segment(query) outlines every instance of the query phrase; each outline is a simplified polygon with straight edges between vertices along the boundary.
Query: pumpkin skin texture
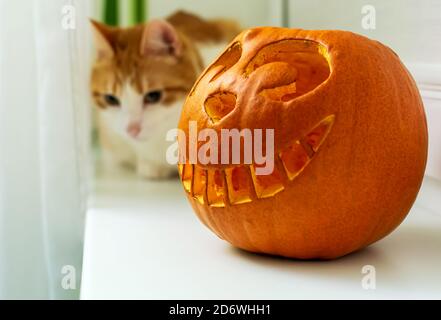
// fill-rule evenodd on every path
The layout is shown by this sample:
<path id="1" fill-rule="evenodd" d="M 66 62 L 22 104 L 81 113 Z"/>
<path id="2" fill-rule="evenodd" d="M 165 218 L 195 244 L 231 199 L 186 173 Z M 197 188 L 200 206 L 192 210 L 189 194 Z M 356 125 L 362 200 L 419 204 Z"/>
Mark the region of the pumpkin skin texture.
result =
<path id="1" fill-rule="evenodd" d="M 380 43 L 350 32 L 338 31 L 314 31 L 263 27 L 247 30 L 240 34 L 223 54 L 201 76 L 186 100 L 179 125 L 189 138 L 190 121 L 196 121 L 198 131 L 208 128 L 218 131 L 222 129 L 274 129 L 275 175 L 260 183 L 253 175 L 253 168 L 248 165 L 188 164 L 178 165 L 189 201 L 201 221 L 218 236 L 234 246 L 248 251 L 301 259 L 333 259 L 363 248 L 388 235 L 404 220 L 414 202 L 422 182 L 427 158 L 427 128 L 422 101 L 414 80 L 393 51 Z M 188 153 L 189 141 L 184 146 Z"/>

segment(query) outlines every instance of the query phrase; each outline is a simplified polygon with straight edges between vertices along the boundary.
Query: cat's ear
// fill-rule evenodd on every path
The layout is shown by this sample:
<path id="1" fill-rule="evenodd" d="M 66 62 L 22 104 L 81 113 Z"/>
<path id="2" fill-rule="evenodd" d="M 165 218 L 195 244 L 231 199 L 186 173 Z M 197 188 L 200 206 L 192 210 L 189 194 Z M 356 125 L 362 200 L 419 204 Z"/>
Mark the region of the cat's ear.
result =
<path id="1" fill-rule="evenodd" d="M 176 30 L 170 23 L 164 20 L 154 20 L 145 25 L 144 29 L 140 48 L 140 52 L 142 56 L 149 54 L 166 55 L 170 55 L 178 57 L 182 54 L 182 43 Z"/>
<path id="2" fill-rule="evenodd" d="M 111 28 L 104 24 L 98 22 L 91 19 L 90 21 L 92 26 L 94 38 L 94 43 L 96 48 L 98 60 L 105 59 L 109 59 L 113 58 L 114 54 L 114 50 L 111 43 Z"/>

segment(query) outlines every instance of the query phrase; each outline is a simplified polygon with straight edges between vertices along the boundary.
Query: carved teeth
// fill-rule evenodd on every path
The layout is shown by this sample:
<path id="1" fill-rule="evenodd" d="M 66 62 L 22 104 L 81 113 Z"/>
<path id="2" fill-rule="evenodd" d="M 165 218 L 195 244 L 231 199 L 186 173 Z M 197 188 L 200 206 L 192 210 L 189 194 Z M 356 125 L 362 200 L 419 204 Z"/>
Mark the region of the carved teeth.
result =
<path id="1" fill-rule="evenodd" d="M 215 207 L 225 207 L 225 198 L 224 177 L 224 173 L 220 170 L 208 170 L 207 195 L 208 202 L 210 206 Z"/>
<path id="2" fill-rule="evenodd" d="M 269 175 L 256 175 L 255 166 L 251 166 L 251 170 L 252 176 L 253 181 L 257 197 L 261 199 L 263 198 L 267 198 L 271 197 L 284 190 L 283 181 L 281 176 L 277 168 L 274 168 L 273 173 Z"/>
<path id="3" fill-rule="evenodd" d="M 199 166 L 188 164 L 181 164 L 178 166 L 184 188 L 196 200 L 203 205 L 207 202 L 210 207 L 224 208 L 227 204 L 236 205 L 252 202 L 254 198 L 262 199 L 272 197 L 285 189 L 282 173 L 275 166 L 273 174 L 256 176 L 256 168 L 254 165 L 248 166 L 241 166 L 230 168 L 224 170 L 216 169 L 212 169 L 206 170 Z M 330 131 L 336 117 L 333 115 L 326 118 L 322 121 L 307 135 L 300 141 L 296 141 L 290 146 L 278 154 L 285 170 L 286 175 L 290 181 L 294 180 L 307 166 L 311 161 L 315 154 L 323 143 Z"/>
<path id="4" fill-rule="evenodd" d="M 249 168 L 244 166 L 239 167 L 231 168 L 225 170 L 229 198 L 231 205 L 247 203 L 252 201 L 251 179 L 250 176 Z"/>
<path id="5" fill-rule="evenodd" d="M 325 140 L 331 129 L 335 119 L 335 115 L 332 115 L 327 117 L 322 121 L 305 137 L 304 142 L 310 146 L 314 152 L 317 152 L 321 145 Z"/>
<path id="6" fill-rule="evenodd" d="M 299 141 L 296 141 L 292 146 L 281 152 L 279 156 L 282 162 L 288 177 L 291 181 L 295 179 L 303 170 L 307 166 L 311 159 L 309 157 L 306 151 Z"/>
<path id="7" fill-rule="evenodd" d="M 183 175 L 184 169 L 184 164 L 178 164 L 178 170 L 179 174 L 182 178 Z"/>
<path id="8" fill-rule="evenodd" d="M 195 166 L 194 169 L 193 191 L 193 196 L 197 201 L 198 199 L 199 203 L 204 204 L 205 202 L 205 197 L 207 181 L 207 171 L 200 168 L 201 167 Z"/>
<path id="9" fill-rule="evenodd" d="M 183 173 L 181 174 L 182 180 L 183 185 L 185 190 L 189 193 L 193 192 L 192 191 L 193 171 L 193 165 L 189 164 L 184 164 L 183 167 Z"/>

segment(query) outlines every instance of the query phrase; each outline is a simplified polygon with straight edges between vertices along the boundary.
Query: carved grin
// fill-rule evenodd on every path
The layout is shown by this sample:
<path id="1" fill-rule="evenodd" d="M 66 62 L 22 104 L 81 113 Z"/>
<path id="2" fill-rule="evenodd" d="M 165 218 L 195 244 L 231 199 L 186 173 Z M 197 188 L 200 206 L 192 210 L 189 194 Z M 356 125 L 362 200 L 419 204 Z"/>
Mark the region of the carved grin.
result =
<path id="1" fill-rule="evenodd" d="M 212 207 L 222 208 L 229 205 L 239 205 L 260 199 L 269 198 L 274 196 L 285 189 L 285 184 L 294 180 L 305 169 L 315 156 L 323 144 L 332 128 L 335 118 L 333 114 L 324 119 L 310 131 L 307 135 L 300 139 L 295 141 L 285 149 L 279 152 L 273 172 L 269 175 L 256 175 L 254 165 L 247 166 L 243 165 L 223 169 L 204 169 L 197 165 L 187 164 L 179 165 L 179 170 L 184 187 L 187 193 L 193 197 L 202 205 L 207 204 Z"/>

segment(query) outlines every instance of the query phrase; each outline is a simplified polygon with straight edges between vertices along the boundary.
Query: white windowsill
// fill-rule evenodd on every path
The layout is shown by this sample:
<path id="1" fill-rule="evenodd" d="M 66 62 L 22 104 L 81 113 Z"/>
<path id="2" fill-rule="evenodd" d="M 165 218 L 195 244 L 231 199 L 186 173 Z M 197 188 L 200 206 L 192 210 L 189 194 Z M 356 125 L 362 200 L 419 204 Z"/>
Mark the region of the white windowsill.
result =
<path id="1" fill-rule="evenodd" d="M 306 262 L 259 256 L 237 250 L 217 238 L 197 220 L 185 198 L 179 182 L 171 181 L 158 183 L 142 181 L 130 174 L 121 174 L 112 176 L 105 175 L 100 177 L 87 219 L 82 286 L 82 299 L 264 299 L 345 298 L 353 299 L 390 298 L 441 298 L 441 207 L 426 208 L 425 203 L 430 203 L 441 194 L 441 185 L 433 179 L 426 179 L 418 200 L 405 222 L 390 236 L 366 249 L 338 260 L 326 262 Z M 367 264 L 375 266 L 377 274 L 377 289 L 368 291 L 361 289 L 361 268 Z"/>

